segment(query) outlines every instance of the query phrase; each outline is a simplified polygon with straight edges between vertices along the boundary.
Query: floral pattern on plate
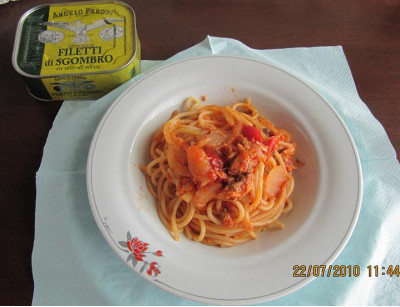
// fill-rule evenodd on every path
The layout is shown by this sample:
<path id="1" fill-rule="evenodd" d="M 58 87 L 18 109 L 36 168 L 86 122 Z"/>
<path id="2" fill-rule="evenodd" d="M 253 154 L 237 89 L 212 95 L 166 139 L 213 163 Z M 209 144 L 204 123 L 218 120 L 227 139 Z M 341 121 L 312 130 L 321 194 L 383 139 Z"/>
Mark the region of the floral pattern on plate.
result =
<path id="1" fill-rule="evenodd" d="M 149 276 L 154 277 L 158 276 L 161 272 L 160 269 L 160 265 L 155 261 L 147 260 L 148 254 L 151 254 L 158 257 L 164 257 L 162 250 L 153 251 L 149 251 L 149 244 L 142 241 L 137 237 L 132 238 L 132 236 L 128 230 L 127 237 L 127 241 L 119 241 L 119 245 L 124 248 L 122 249 L 129 254 L 127 258 L 127 262 L 131 262 L 134 268 L 136 267 L 139 262 L 143 263 L 141 268 L 139 272 L 142 273 L 146 271 Z"/>

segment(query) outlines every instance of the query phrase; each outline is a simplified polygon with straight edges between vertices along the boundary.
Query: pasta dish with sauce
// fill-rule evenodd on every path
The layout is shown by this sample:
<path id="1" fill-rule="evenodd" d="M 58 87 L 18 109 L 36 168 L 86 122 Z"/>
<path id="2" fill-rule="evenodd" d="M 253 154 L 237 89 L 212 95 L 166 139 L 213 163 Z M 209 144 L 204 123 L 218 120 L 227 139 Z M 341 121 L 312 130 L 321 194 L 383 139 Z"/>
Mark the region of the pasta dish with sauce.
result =
<path id="1" fill-rule="evenodd" d="M 174 239 L 178 240 L 181 233 L 185 234 L 188 238 L 205 244 L 226 247 L 233 246 L 256 238 L 263 229 L 285 227 L 277 218 L 293 209 L 290 197 L 294 187 L 293 158 L 296 147 L 287 131 L 277 128 L 269 121 L 260 115 L 249 98 L 229 106 L 205 105 L 196 98 L 190 97 L 184 102 L 184 112 L 175 111 L 170 118 L 153 136 L 150 148 L 151 162 L 141 168 L 146 174 L 148 189 L 157 201 L 157 210 L 161 221 L 172 234 Z"/>

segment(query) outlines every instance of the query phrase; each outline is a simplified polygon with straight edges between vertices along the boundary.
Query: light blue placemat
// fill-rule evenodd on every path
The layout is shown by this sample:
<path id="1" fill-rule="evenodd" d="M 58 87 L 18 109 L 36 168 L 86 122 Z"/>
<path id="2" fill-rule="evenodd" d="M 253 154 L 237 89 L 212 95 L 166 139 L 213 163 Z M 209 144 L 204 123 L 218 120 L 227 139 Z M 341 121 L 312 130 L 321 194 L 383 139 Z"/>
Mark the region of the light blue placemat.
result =
<path id="1" fill-rule="evenodd" d="M 35 239 L 32 259 L 33 273 L 35 283 L 33 305 L 197 305 L 197 303 L 177 297 L 155 287 L 130 270 L 111 250 L 99 231 L 91 213 L 87 196 L 85 174 L 87 155 L 92 137 L 101 118 L 114 99 L 141 76 L 139 76 L 97 101 L 65 101 L 56 118 L 47 140 L 41 165 L 36 177 L 37 189 Z M 340 46 L 267 50 L 254 50 L 235 40 L 208 36 L 204 41 L 174 56 L 166 61 L 143 61 L 143 71 L 148 72 L 154 67 L 189 57 L 214 54 L 224 54 L 242 56 L 264 61 L 288 71 L 309 84 L 332 104 L 345 121 L 356 143 L 362 164 L 364 191 L 361 214 L 353 235 L 348 244 L 334 263 L 340 265 L 360 265 L 360 277 L 328 277 L 318 278 L 298 291 L 280 299 L 265 304 L 276 305 L 338 305 L 349 304 L 400 305 L 400 278 L 387 276 L 369 277 L 367 266 L 386 266 L 400 264 L 400 167 L 393 148 L 384 130 L 359 97 L 345 56 Z"/>

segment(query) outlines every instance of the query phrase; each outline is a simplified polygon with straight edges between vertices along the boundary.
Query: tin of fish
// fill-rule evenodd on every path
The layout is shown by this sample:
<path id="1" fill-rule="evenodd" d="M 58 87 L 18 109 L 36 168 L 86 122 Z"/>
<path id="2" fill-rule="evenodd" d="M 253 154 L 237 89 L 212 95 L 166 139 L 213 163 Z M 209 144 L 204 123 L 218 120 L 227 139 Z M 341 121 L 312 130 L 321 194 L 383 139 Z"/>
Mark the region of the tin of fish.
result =
<path id="1" fill-rule="evenodd" d="M 119 1 L 83 1 L 39 6 L 31 9 L 22 16 L 17 27 L 12 60 L 13 66 L 23 77 L 31 95 L 40 100 L 77 100 L 96 99 L 101 97 L 140 73 L 140 44 L 136 29 L 136 22 L 135 13 L 129 5 Z"/>

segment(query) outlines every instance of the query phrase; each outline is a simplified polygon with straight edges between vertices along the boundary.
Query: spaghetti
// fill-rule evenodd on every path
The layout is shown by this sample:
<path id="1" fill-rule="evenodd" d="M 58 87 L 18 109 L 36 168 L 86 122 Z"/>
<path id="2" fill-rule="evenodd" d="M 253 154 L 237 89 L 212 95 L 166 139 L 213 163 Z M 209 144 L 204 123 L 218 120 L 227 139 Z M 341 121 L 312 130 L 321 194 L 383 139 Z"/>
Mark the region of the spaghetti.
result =
<path id="1" fill-rule="evenodd" d="M 151 162 L 141 168 L 146 174 L 148 189 L 157 201 L 157 210 L 161 221 L 177 241 L 182 232 L 190 239 L 210 245 L 225 247 L 232 246 L 257 238 L 258 233 L 264 229 L 276 227 L 283 228 L 284 224 L 278 221 L 279 217 L 292 209 L 292 202 L 290 198 L 294 185 L 292 158 L 295 152 L 295 144 L 291 142 L 289 132 L 276 128 L 272 123 L 260 115 L 249 99 L 238 102 L 231 106 L 203 105 L 198 99 L 191 97 L 184 102 L 184 112 L 175 111 L 170 118 L 153 136 L 150 148 Z"/>

